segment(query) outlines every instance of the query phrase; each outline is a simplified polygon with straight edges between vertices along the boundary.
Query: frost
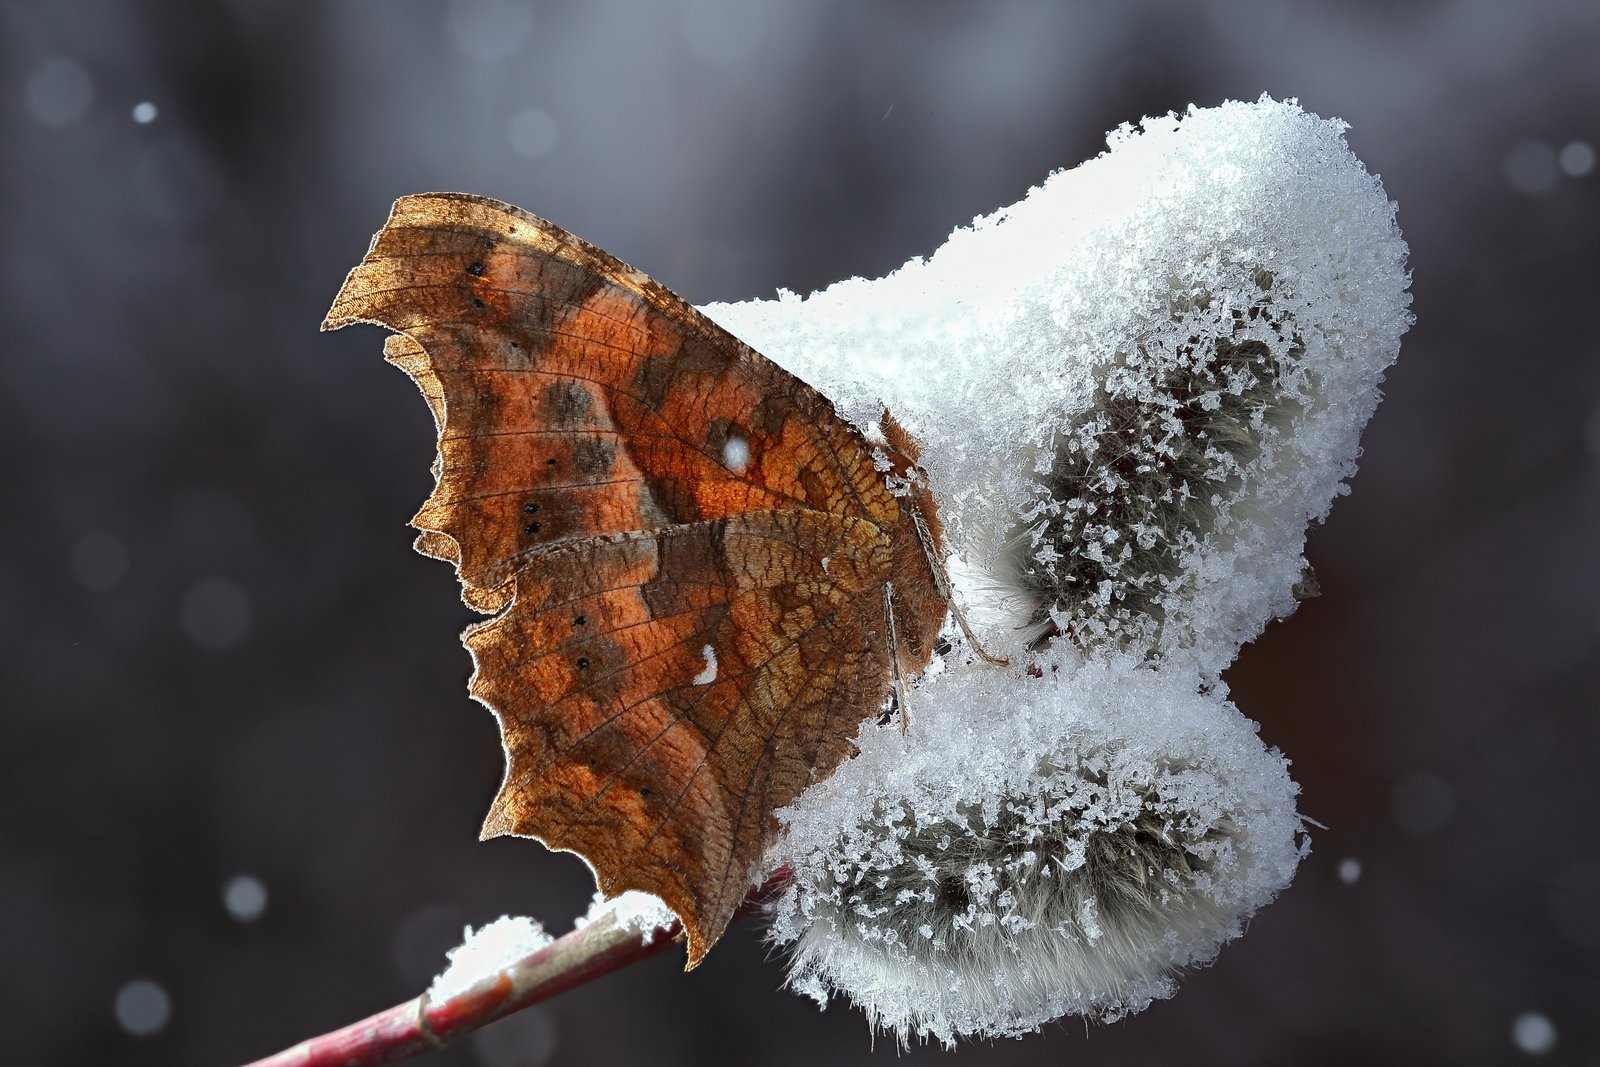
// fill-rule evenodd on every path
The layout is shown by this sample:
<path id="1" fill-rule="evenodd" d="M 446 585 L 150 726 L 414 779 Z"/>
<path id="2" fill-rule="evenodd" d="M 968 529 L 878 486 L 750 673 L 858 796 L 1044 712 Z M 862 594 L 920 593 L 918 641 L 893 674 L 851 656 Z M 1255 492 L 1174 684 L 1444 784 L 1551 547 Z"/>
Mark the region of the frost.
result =
<path id="1" fill-rule="evenodd" d="M 447 999 L 469 988 L 482 980 L 515 965 L 554 941 L 538 921 L 530 918 L 504 916 L 476 931 L 466 927 L 463 944 L 448 952 L 449 967 L 433 981 L 426 995 L 431 1000 Z M 638 934 L 643 944 L 650 944 L 659 931 L 676 923 L 676 917 L 661 900 L 647 893 L 628 891 L 610 900 L 596 893 L 587 914 L 574 921 L 577 929 L 607 918 L 620 929 Z"/>
<path id="2" fill-rule="evenodd" d="M 864 1008 L 873 1024 L 901 1040 L 1019 1035 L 1067 1013 L 1114 1018 L 1171 994 L 1176 973 L 1206 962 L 1288 883 L 1301 857 L 1294 787 L 1281 755 L 1264 747 L 1250 724 L 1219 692 L 1123 661 L 1020 681 L 1013 672 L 948 671 L 918 689 L 916 728 L 904 736 L 895 725 L 864 727 L 858 756 L 779 814 L 787 832 L 768 860 L 790 866 L 795 882 L 773 907 L 772 937 L 793 949 L 791 983 L 803 990 L 842 995 Z"/>
<path id="3" fill-rule="evenodd" d="M 552 942 L 540 923 L 530 918 L 504 916 L 475 931 L 470 926 L 464 929 L 464 943 L 446 953 L 449 963 L 445 971 L 435 978 L 426 995 L 431 1000 L 444 1000 L 466 990 L 476 983 L 513 965 Z"/>
<path id="4" fill-rule="evenodd" d="M 1020 202 L 955 231 L 940 250 L 875 281 L 847 280 L 815 295 L 708 307 L 707 314 L 829 396 L 843 415 L 865 428 L 887 407 L 916 439 L 940 514 L 955 596 L 983 644 L 1011 660 L 1004 670 L 972 659 L 958 636 L 915 685 L 913 729 L 864 725 L 857 756 L 785 808 L 767 867 L 788 866 L 794 882 L 772 905 L 772 938 L 792 951 L 790 985 L 822 1002 L 841 995 L 899 1041 L 1021 1035 L 1067 1013 L 1114 1020 L 1173 992 L 1177 974 L 1210 961 L 1289 881 L 1307 851 L 1286 759 L 1264 746 L 1218 680 L 1241 646 L 1317 590 L 1302 553 L 1308 523 L 1323 520 L 1355 469 L 1359 439 L 1410 320 L 1406 255 L 1391 201 L 1344 142 L 1344 124 L 1268 98 L 1146 120 L 1111 133 L 1107 154 L 1051 177 Z"/>
<path id="5" fill-rule="evenodd" d="M 1321 521 L 1355 467 L 1359 434 L 1379 398 L 1378 386 L 1410 321 L 1405 254 L 1391 201 L 1343 141 L 1344 125 L 1265 98 L 1153 119 L 1112 133 L 1109 153 L 1051 177 L 1021 202 L 956 231 L 940 250 L 876 281 L 849 280 L 814 295 L 705 307 L 710 316 L 830 397 L 846 417 L 866 426 L 886 405 L 922 445 L 964 602 L 984 644 L 1004 654 L 1063 640 L 1093 656 L 1131 652 L 1216 673 L 1271 619 L 1289 614 L 1309 588 L 1302 552 L 1307 521 Z"/>
<path id="6" fill-rule="evenodd" d="M 620 928 L 632 930 L 640 935 L 643 944 L 650 945 L 658 932 L 672 926 L 678 921 L 676 915 L 663 901 L 651 894 L 630 890 L 608 900 L 602 893 L 596 893 L 587 914 L 576 921 L 575 927 L 580 928 L 607 917 L 611 918 Z"/>

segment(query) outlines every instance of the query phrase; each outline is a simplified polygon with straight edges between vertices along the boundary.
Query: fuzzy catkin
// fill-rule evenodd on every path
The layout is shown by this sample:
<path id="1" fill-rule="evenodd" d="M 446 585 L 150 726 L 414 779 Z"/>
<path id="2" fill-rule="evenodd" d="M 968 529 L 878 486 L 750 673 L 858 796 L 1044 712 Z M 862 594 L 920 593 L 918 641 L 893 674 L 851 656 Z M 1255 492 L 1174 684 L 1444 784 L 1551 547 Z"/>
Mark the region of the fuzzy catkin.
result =
<path id="1" fill-rule="evenodd" d="M 922 445 L 922 465 L 939 506 L 955 599 L 984 645 L 1012 660 L 1008 670 L 978 662 L 960 645 L 911 691 L 911 733 L 864 727 L 858 756 L 779 814 L 787 830 L 767 860 L 795 871 L 795 885 L 774 907 L 773 937 L 792 951 L 791 983 L 820 1000 L 844 996 L 900 1041 L 1022 1034 L 1066 1013 L 1113 1018 L 1171 993 L 1177 972 L 1205 962 L 1290 880 L 1300 855 L 1294 788 L 1282 757 L 1264 747 L 1217 682 L 1242 645 L 1315 589 L 1302 553 L 1308 523 L 1321 521 L 1355 469 L 1360 436 L 1410 320 L 1406 247 L 1383 187 L 1346 145 L 1343 124 L 1266 97 L 1153 118 L 1112 132 L 1107 153 L 1048 179 L 1021 201 L 955 231 L 941 249 L 880 279 L 844 281 L 810 297 L 707 307 L 710 316 L 828 394 L 845 416 L 865 425 L 887 408 Z"/>
<path id="2" fill-rule="evenodd" d="M 1008 549 L 993 566 L 994 582 L 1020 590 L 1029 647 L 1039 648 L 1061 635 L 1088 649 L 1104 645 L 1141 652 L 1161 647 L 1163 621 L 1194 596 L 1194 575 L 1184 567 L 1188 557 L 1209 540 L 1228 535 L 1227 519 L 1251 488 L 1253 468 L 1304 408 L 1304 347 L 1290 315 L 1272 302 L 1273 275 L 1254 268 L 1242 289 L 1216 294 L 1201 290 L 1174 294 L 1169 318 L 1187 328 L 1176 335 L 1157 333 L 1093 365 L 1093 403 L 1066 416 L 1047 469 L 1034 477 L 1033 493 L 1008 537 Z"/>
<path id="3" fill-rule="evenodd" d="M 828 395 L 845 416 L 865 425 L 887 408 L 922 446 L 922 463 L 938 502 L 958 597 L 983 644 L 1003 656 L 1048 644 L 1096 656 L 1127 654 L 1216 676 L 1271 619 L 1286 616 L 1307 589 L 1303 552 L 1308 522 L 1321 521 L 1355 469 L 1360 436 L 1410 320 L 1405 244 L 1396 225 L 1396 207 L 1345 142 L 1343 123 L 1311 115 L 1294 103 L 1263 99 L 1154 118 L 1113 132 L 1107 153 L 1049 178 L 1020 201 L 955 231 L 940 249 L 879 279 L 844 281 L 814 295 L 706 307 L 715 320 Z"/>
<path id="4" fill-rule="evenodd" d="M 1111 1019 L 1171 993 L 1176 972 L 1208 961 L 1254 911 L 1286 885 L 1301 855 L 1293 786 L 1281 756 L 1264 748 L 1249 722 L 1219 695 L 1126 663 L 1043 677 L 1003 722 L 974 715 L 980 683 L 969 671 L 940 675 L 917 692 L 928 708 L 906 738 L 893 727 L 864 730 L 861 755 L 782 814 L 789 831 L 772 858 L 791 867 L 795 882 L 774 907 L 773 937 L 792 951 L 791 984 L 822 1001 L 839 994 L 861 1006 L 874 1026 L 901 1041 L 1021 1034 L 1067 1012 Z"/>

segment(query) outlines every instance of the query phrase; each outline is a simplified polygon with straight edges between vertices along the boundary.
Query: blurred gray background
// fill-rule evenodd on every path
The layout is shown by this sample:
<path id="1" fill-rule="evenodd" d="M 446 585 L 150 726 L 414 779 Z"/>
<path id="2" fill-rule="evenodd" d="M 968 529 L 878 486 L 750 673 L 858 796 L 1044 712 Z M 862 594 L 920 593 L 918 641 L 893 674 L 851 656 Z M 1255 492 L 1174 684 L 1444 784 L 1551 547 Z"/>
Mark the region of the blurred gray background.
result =
<path id="1" fill-rule="evenodd" d="M 1600 5 L 1573 3 L 1044 2 L 323 0 L 188 3 L 12 0 L 0 8 L 0 425 L 5 457 L 0 539 L 0 1007 L 8 1062 L 220 1064 L 256 1057 L 416 994 L 465 924 L 529 912 L 562 929 L 591 893 L 582 863 L 517 840 L 475 841 L 502 762 L 491 717 L 465 697 L 464 609 L 449 568 L 413 555 L 404 522 L 430 488 L 431 425 L 412 383 L 381 362 L 379 330 L 318 335 L 316 324 L 396 195 L 439 188 L 516 201 L 618 254 L 700 304 L 882 273 L 1103 147 L 1103 131 L 1142 115 L 1268 92 L 1351 122 L 1351 146 L 1385 182 L 1412 250 L 1416 318 L 1372 426 L 1354 491 L 1309 542 L 1325 594 L 1247 649 L 1229 675 L 1236 701 L 1293 760 L 1306 813 L 1326 824 L 1293 886 L 1175 998 L 1110 1027 L 1069 1020 L 1038 1037 L 964 1048 L 958 1063 L 1599 1063 L 1600 752 L 1600 373 L 1594 299 L 1600 276 Z M 429 1061 L 465 1065 L 942 1063 L 937 1050 L 872 1051 L 861 1015 L 782 992 L 782 968 L 746 923 L 689 976 L 676 952 L 555 1000 Z"/>

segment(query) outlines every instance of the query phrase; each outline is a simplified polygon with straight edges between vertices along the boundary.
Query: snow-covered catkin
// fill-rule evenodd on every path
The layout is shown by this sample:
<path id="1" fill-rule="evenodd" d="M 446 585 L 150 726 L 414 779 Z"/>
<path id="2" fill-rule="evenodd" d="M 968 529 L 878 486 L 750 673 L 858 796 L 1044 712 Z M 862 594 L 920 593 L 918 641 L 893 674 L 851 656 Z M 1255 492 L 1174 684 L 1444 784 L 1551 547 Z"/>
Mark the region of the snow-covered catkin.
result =
<path id="1" fill-rule="evenodd" d="M 1406 248 L 1382 185 L 1349 149 L 1341 123 L 1265 98 L 1156 118 L 1113 132 L 1106 154 L 1052 176 L 1021 201 L 955 232 L 941 249 L 878 280 L 847 280 L 813 296 L 707 307 L 713 318 L 830 396 L 846 416 L 866 424 L 886 406 L 922 445 L 922 461 L 939 504 L 957 592 L 984 644 L 1004 655 L 1047 644 L 1093 656 L 1132 655 L 1216 675 L 1273 618 L 1290 614 L 1304 589 L 1307 523 L 1322 520 L 1355 468 L 1361 430 L 1377 404 L 1381 380 L 1410 321 Z"/>
<path id="2" fill-rule="evenodd" d="M 1266 97 L 1155 118 L 1113 132 L 1105 155 L 1052 176 L 1021 201 L 954 232 L 942 248 L 880 279 L 844 281 L 818 294 L 706 308 L 713 318 L 827 394 L 845 416 L 864 426 L 887 408 L 922 445 L 922 465 L 939 506 L 956 600 L 984 644 L 1013 661 L 1005 670 L 955 650 L 911 691 L 912 731 L 864 727 L 858 755 L 780 814 L 787 831 L 767 860 L 791 868 L 796 881 L 774 908 L 773 937 L 792 951 L 791 983 L 821 1000 L 843 995 L 899 1040 L 1020 1034 L 1067 1013 L 1112 1017 L 1169 994 L 1177 972 L 1205 962 L 1291 879 L 1299 854 L 1295 791 L 1282 760 L 1220 693 L 1216 680 L 1246 642 L 1308 591 L 1304 539 L 1354 473 L 1360 436 L 1410 320 L 1406 255 L 1391 200 L 1345 142 L 1345 124 Z"/>
<path id="3" fill-rule="evenodd" d="M 1113 1018 L 1171 993 L 1176 972 L 1205 962 L 1287 883 L 1299 859 L 1295 791 L 1281 756 L 1264 748 L 1249 723 L 1221 697 L 1125 663 L 1039 679 L 1003 720 L 982 716 L 984 683 L 970 671 L 941 675 L 919 691 L 919 707 L 929 707 L 908 737 L 891 727 L 865 731 L 861 755 L 783 814 L 788 832 L 774 857 L 794 871 L 794 884 L 774 907 L 773 937 L 792 952 L 791 984 L 821 1001 L 839 994 L 863 1008 L 873 1025 L 900 1040 L 1019 1035 L 1066 1013 Z"/>
<path id="4" fill-rule="evenodd" d="M 1034 472 L 1032 494 L 1009 533 L 1006 550 L 991 568 L 996 583 L 1022 590 L 1029 644 L 1036 648 L 1063 634 L 1083 647 L 1106 645 L 1141 652 L 1160 647 L 1160 628 L 1173 605 L 1180 610 L 1194 595 L 1195 576 L 1184 564 L 1204 543 L 1226 536 L 1234 507 L 1247 496 L 1252 469 L 1304 409 L 1297 387 L 1303 384 L 1305 347 L 1289 314 L 1274 304 L 1272 272 L 1259 268 L 1240 272 L 1243 287 L 1219 294 L 1200 289 L 1171 293 L 1168 319 L 1179 329 L 1150 332 L 1126 348 L 1092 362 L 1093 400 L 1087 407 L 1065 413 L 1047 470 Z"/>

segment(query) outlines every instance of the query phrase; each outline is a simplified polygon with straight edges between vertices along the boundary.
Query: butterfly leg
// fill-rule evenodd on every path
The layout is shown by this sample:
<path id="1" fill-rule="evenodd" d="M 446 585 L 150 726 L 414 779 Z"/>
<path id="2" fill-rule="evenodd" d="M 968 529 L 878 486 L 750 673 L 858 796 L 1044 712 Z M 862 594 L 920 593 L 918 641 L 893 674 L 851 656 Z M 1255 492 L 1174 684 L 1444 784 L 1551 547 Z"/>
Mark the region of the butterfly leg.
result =
<path id="1" fill-rule="evenodd" d="M 903 735 L 908 732 L 910 715 L 907 689 L 901 669 L 898 645 L 898 640 L 893 601 L 893 581 L 885 581 L 884 586 L 884 612 L 886 623 L 892 678 L 893 693 L 899 710 L 900 728 Z"/>
<path id="2" fill-rule="evenodd" d="M 992 654 L 980 643 L 956 602 L 947 572 L 935 549 L 932 535 L 925 518 L 915 504 L 910 504 L 912 519 L 937 589 L 972 648 L 982 659 L 999 666 L 1009 666 L 1009 660 Z"/>

